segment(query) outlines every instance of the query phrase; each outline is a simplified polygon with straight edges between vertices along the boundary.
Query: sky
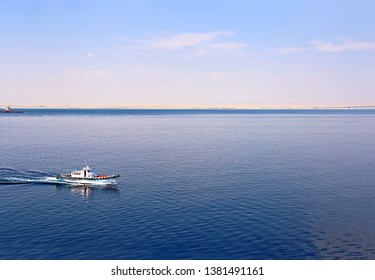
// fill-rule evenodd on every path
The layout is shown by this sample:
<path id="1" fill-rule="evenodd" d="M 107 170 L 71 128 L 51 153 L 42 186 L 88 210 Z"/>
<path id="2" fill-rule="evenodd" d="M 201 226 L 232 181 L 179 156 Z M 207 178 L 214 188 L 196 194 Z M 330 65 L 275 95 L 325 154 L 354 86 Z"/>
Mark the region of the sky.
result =
<path id="1" fill-rule="evenodd" d="M 0 0 L 0 106 L 97 107 L 164 108 L 271 108 L 345 106 L 375 106 L 375 0 L 284 0 L 192 0 L 188 1 L 170 0 L 90 0 Z"/>

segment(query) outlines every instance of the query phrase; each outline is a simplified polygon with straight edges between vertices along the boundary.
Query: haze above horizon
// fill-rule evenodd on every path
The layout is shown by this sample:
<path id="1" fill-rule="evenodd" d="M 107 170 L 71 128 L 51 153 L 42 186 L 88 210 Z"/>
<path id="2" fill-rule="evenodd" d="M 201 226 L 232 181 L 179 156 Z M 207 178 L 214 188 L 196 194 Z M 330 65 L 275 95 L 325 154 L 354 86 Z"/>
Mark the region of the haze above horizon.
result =
<path id="1" fill-rule="evenodd" d="M 26 1 L 0 1 L 0 104 L 18 106 L 74 107 L 199 108 L 225 107 L 234 108 L 278 108 L 368 106 L 375 106 L 375 85 L 373 81 L 375 70 L 375 36 L 371 28 L 375 23 L 375 1 L 355 1 L 269 1 L 210 1 L 206 0 L 178 1 L 165 0 L 91 1 L 82 0 L 76 1 Z"/>

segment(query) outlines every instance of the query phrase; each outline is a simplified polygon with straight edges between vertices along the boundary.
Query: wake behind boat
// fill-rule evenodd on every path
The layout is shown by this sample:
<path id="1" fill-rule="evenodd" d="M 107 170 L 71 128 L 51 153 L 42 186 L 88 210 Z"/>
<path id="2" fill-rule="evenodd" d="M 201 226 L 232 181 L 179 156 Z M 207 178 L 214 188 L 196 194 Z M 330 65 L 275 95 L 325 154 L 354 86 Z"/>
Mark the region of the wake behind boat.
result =
<path id="1" fill-rule="evenodd" d="M 117 184 L 117 182 L 116 178 L 120 177 L 121 176 L 117 174 L 111 175 L 98 175 L 92 171 L 92 170 L 87 164 L 86 166 L 81 169 L 83 170 L 76 171 L 70 172 L 72 173 L 62 174 L 56 176 L 56 179 L 63 183 L 86 184 L 93 184 L 110 185 Z"/>

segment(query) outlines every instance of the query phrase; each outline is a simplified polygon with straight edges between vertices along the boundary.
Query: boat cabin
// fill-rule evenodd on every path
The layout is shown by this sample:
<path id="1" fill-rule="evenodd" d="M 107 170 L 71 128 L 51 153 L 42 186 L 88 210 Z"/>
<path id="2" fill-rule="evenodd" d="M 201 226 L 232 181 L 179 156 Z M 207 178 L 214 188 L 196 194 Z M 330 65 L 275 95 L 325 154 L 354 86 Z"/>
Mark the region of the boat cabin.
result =
<path id="1" fill-rule="evenodd" d="M 89 167 L 90 166 L 85 166 L 82 170 L 78 171 L 74 171 L 70 174 L 72 178 L 96 178 L 97 176 L 97 174 L 93 172 L 92 171 Z"/>

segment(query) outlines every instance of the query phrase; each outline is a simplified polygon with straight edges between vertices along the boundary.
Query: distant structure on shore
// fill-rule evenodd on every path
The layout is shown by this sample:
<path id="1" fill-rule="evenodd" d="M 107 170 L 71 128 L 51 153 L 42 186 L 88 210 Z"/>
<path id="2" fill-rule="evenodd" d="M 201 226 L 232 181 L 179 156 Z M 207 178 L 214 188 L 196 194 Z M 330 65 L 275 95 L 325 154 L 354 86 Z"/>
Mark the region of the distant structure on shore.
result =
<path id="1" fill-rule="evenodd" d="M 23 111 L 16 110 L 10 109 L 12 108 L 8 106 L 0 112 L 5 113 L 23 113 Z"/>

